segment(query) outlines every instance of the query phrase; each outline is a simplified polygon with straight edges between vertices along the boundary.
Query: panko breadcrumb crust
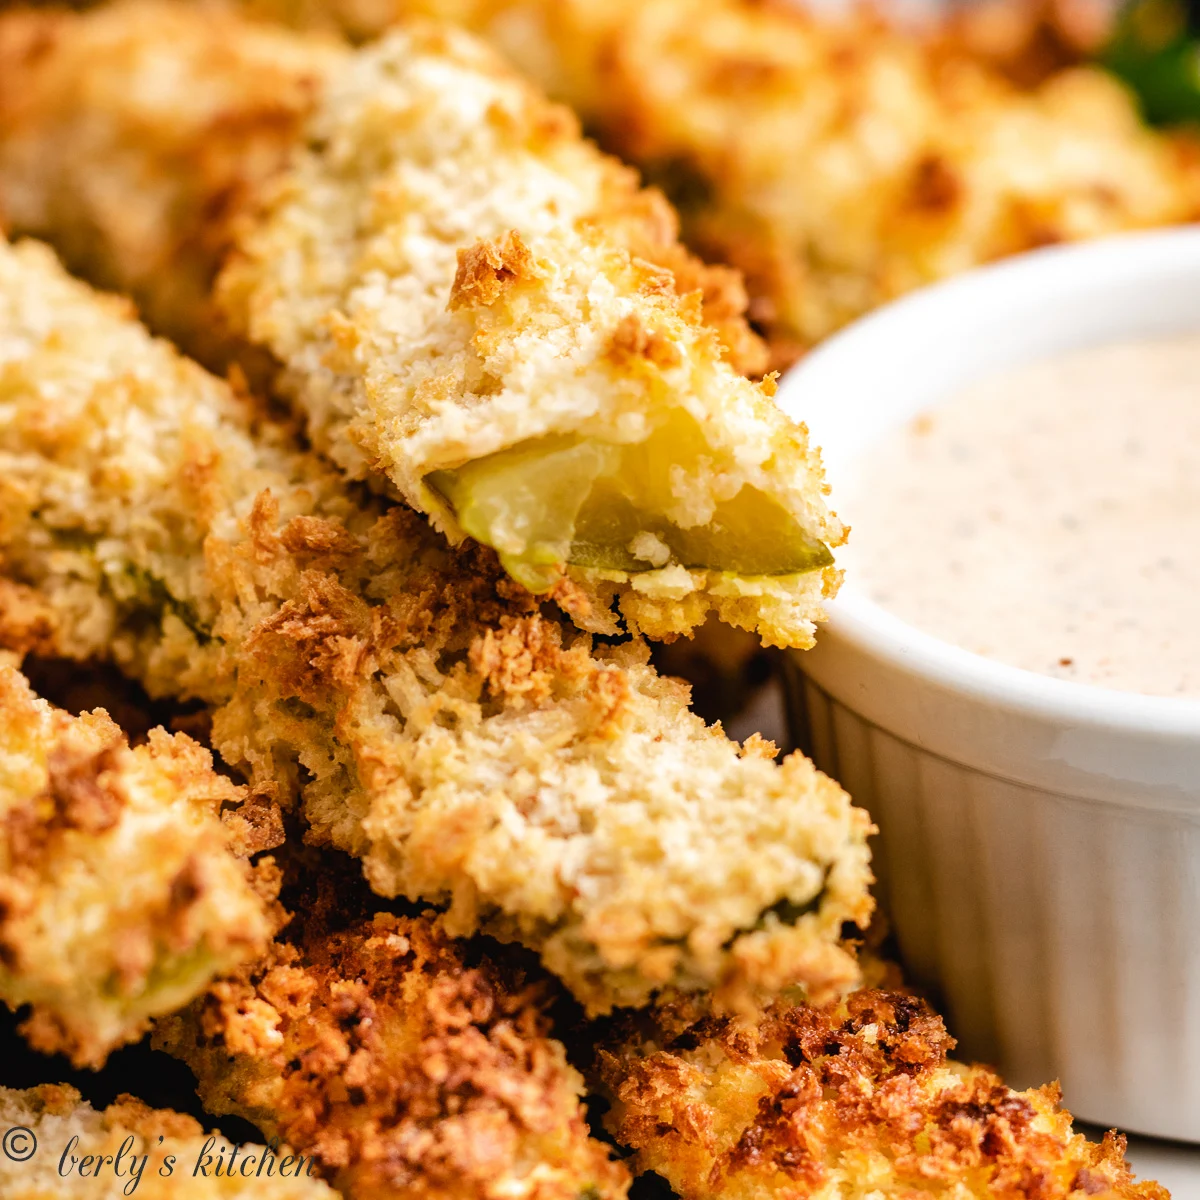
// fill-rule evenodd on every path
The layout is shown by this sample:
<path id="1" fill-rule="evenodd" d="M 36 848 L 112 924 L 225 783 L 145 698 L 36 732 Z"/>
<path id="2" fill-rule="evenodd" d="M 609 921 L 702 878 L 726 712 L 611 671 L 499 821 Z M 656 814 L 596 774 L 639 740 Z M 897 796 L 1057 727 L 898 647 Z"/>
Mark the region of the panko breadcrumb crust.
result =
<path id="1" fill-rule="evenodd" d="M 135 18 L 122 11 L 79 24 L 57 5 L 17 6 L 0 23 L 0 110 L 4 115 L 0 217 L 50 238 L 68 266 L 100 287 L 131 294 L 151 327 L 215 370 L 247 354 L 212 301 L 211 288 L 244 220 L 285 167 L 328 75 L 346 60 L 346 47 L 332 37 L 297 38 L 289 32 L 223 15 L 215 4 L 202 26 L 186 6 L 146 5 Z M 746 293 L 738 272 L 694 258 L 677 240 L 677 216 L 654 189 L 637 190 L 634 176 L 611 161 L 604 170 L 621 205 L 613 212 L 630 252 L 673 273 L 680 295 L 700 294 L 705 321 L 717 331 L 731 363 L 747 376 L 762 375 L 766 366 L 765 348 L 745 323 Z"/>
<path id="2" fill-rule="evenodd" d="M 927 1004 L 909 995 L 864 989 L 825 1009 L 778 1001 L 755 1021 L 712 1015 L 700 1001 L 684 1001 L 622 1019 L 608 1035 L 598 1054 L 595 1079 L 613 1104 L 605 1122 L 618 1141 L 634 1149 L 636 1169 L 661 1174 L 683 1200 L 749 1200 L 766 1196 L 781 1200 L 875 1200 L 937 1196 L 986 1200 L 1062 1200 L 1098 1196 L 1134 1200 L 1169 1200 L 1159 1184 L 1135 1182 L 1124 1159 L 1124 1138 L 1110 1132 L 1099 1145 L 1074 1132 L 1055 1085 L 1016 1093 L 989 1070 L 948 1060 L 954 1043 Z"/>
<path id="3" fill-rule="evenodd" d="M 216 1148 L 231 1149 L 230 1141 L 219 1134 L 207 1135 L 196 1119 L 170 1110 L 155 1110 L 126 1094 L 101 1111 L 93 1108 L 71 1086 L 47 1084 L 23 1090 L 0 1087 L 0 1127 L 22 1131 L 11 1144 L 15 1153 L 0 1155 L 0 1192 L 6 1200 L 124 1200 L 131 1195 L 150 1200 L 338 1200 L 333 1188 L 309 1172 L 309 1158 L 300 1163 L 287 1147 L 274 1146 L 268 1159 L 265 1147 L 249 1143 L 239 1147 L 238 1172 L 216 1176 Z M 241 1165 L 252 1158 L 249 1176 L 240 1175 Z M 119 1176 L 114 1161 L 124 1146 Z M 271 1169 L 256 1174 L 260 1160 Z M 144 1167 L 134 1163 L 146 1155 Z M 35 1149 L 25 1132 L 37 1140 Z M 19 1156 L 32 1149 L 27 1160 Z"/>
<path id="4" fill-rule="evenodd" d="M 520 968 L 472 951 L 447 935 L 443 923 L 431 913 L 412 917 L 357 912 L 328 872 L 269 954 L 155 1029 L 155 1045 L 185 1060 L 197 1075 L 202 1103 L 210 1113 L 236 1113 L 316 1159 L 326 1177 L 350 1200 L 617 1200 L 627 1193 L 629 1174 L 589 1132 L 581 1103 L 583 1081 L 550 1033 L 546 981 L 528 980 Z"/>
<path id="5" fill-rule="evenodd" d="M 92 23 L 87 41 L 69 49 L 59 40 L 60 19 L 51 9 L 33 13 L 18 5 L 0 20 L 0 164 L 0 227 L 34 226 L 52 237 L 65 263 L 97 286 L 131 293 L 149 325 L 216 370 L 245 355 L 212 302 L 211 290 L 219 265 L 231 247 L 235 216 L 284 165 L 327 72 L 345 53 L 335 38 L 297 38 L 263 23 L 240 28 L 240 37 L 194 38 L 185 15 L 173 23 L 169 11 L 158 16 L 162 45 L 141 45 L 111 20 Z M 159 107 L 155 81 L 163 76 L 180 82 L 182 99 L 167 114 Z M 86 86 L 96 106 L 87 122 L 72 121 L 71 103 Z M 152 175 L 144 169 L 148 159 L 159 167 Z"/>
<path id="6" fill-rule="evenodd" d="M 857 966 L 841 939 L 843 922 L 864 923 L 871 911 L 867 816 L 799 754 L 775 763 L 774 748 L 756 737 L 739 746 L 689 712 L 687 686 L 656 675 L 639 640 L 601 647 L 501 574 L 490 551 L 448 547 L 415 513 L 356 492 L 221 382 L 147 335 L 119 301 L 98 296 L 64 274 L 44 246 L 0 246 L 0 577 L 0 634 L 71 658 L 112 660 L 155 696 L 192 697 L 213 705 L 212 744 L 231 767 L 302 802 L 311 840 L 355 854 L 376 892 L 446 905 L 451 932 L 485 931 L 529 945 L 593 1012 L 643 1002 L 661 988 L 716 989 L 732 1004 L 800 982 L 824 997 L 857 982 Z"/>
<path id="7" fill-rule="evenodd" d="M 660 448 L 666 459 L 655 470 L 662 519 L 683 531 L 721 523 L 718 505 L 757 492 L 792 518 L 815 546 L 839 546 L 846 531 L 826 507 L 819 456 L 772 400 L 774 380 L 753 383 L 735 370 L 765 365 L 741 316 L 744 292 L 727 268 L 702 268 L 676 241 L 674 215 L 659 194 L 639 190 L 635 173 L 595 151 L 568 110 L 552 105 L 481 42 L 448 26 L 417 21 L 354 53 L 301 33 L 276 56 L 282 33 L 199 8 L 133 2 L 89 13 L 17 12 L 0 19 L 0 200 L 12 228 L 63 245 L 72 265 L 134 293 L 188 345 L 180 289 L 207 278 L 232 242 L 216 301 L 230 333 L 273 355 L 283 365 L 275 386 L 304 415 L 313 444 L 354 478 L 375 478 L 458 541 L 464 536 L 457 511 L 428 478 L 507 449 L 542 447 L 542 438 Z M 612 597 L 630 629 L 665 639 L 688 633 L 711 612 L 778 645 L 807 646 L 841 575 L 832 565 L 780 567 L 781 574 L 741 574 L 721 561 L 683 563 L 661 541 L 650 551 L 629 543 L 647 569 L 572 565 L 567 574 L 590 600 L 592 629 L 613 633 Z M 198 335 L 211 337 L 212 304 L 203 296 L 191 307 Z M 514 517 L 494 535 L 512 540 L 523 518 Z M 184 260 L 183 285 L 161 268 Z"/>
<path id="8" fill-rule="evenodd" d="M 1054 72 L 1037 86 L 1021 89 L 987 62 L 990 39 L 1006 40 L 1003 11 L 922 37 L 861 6 L 839 14 L 806 10 L 789 0 L 382 0 L 245 0 L 247 10 L 300 25 L 340 28 L 356 38 L 373 37 L 395 20 L 420 15 L 461 21 L 492 41 L 555 98 L 571 104 L 605 147 L 640 168 L 679 208 L 686 243 L 704 257 L 741 268 L 752 296 L 751 315 L 768 336 L 774 367 L 784 367 L 817 341 L 876 306 L 919 286 L 1012 253 L 1126 230 L 1190 221 L 1200 212 L 1200 161 L 1194 137 L 1156 133 L 1143 126 L 1131 97 L 1114 77 L 1089 66 Z M 1034 50 L 1017 45 L 990 45 L 990 56 L 1029 61 Z"/>
<path id="9" fill-rule="evenodd" d="M 146 744 L 133 749 L 102 709 L 75 718 L 37 698 L 14 666 L 0 660 L 0 998 L 13 1010 L 32 1005 L 21 1030 L 38 1051 L 65 1053 L 76 1065 L 99 1066 L 110 1050 L 141 1038 L 153 1017 L 175 1010 L 202 992 L 215 978 L 262 954 L 279 923 L 273 900 L 277 876 L 270 858 L 251 869 L 245 856 L 279 841 L 278 817 L 214 770 L 210 753 L 186 736 L 153 729 Z"/>

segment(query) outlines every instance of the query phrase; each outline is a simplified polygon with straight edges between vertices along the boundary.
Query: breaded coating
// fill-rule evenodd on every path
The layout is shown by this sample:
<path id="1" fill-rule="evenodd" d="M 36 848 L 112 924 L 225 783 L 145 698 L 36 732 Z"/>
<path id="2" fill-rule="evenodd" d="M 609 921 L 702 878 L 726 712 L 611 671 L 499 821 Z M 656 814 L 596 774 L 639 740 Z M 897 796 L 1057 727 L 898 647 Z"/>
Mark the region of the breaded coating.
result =
<path id="1" fill-rule="evenodd" d="M 690 632 L 710 611 L 776 645 L 807 646 L 840 577 L 831 557 L 845 530 L 826 507 L 819 456 L 772 400 L 774 380 L 752 383 L 726 357 L 732 341 L 741 367 L 756 345 L 741 319 L 742 287 L 724 268 L 701 268 L 676 242 L 674 216 L 659 194 L 640 191 L 635 175 L 582 139 L 574 115 L 551 104 L 482 43 L 447 26 L 418 22 L 395 30 L 375 46 L 340 54 L 300 33 L 269 72 L 256 65 L 284 37 L 228 15 L 136 2 L 83 15 L 17 12 L 0 21 L 0 205 L 14 228 L 69 247 L 73 264 L 90 271 L 88 247 L 100 246 L 97 275 L 157 304 L 154 292 L 177 284 L 142 266 L 186 257 L 194 243 L 207 265 L 186 270 L 184 280 L 211 273 L 211 246 L 235 246 L 217 285 L 217 304 L 233 335 L 272 355 L 283 366 L 274 385 L 304 416 L 312 443 L 354 478 L 370 478 L 432 519 L 455 543 L 467 535 L 496 549 L 507 572 L 530 591 L 587 596 L 593 629 L 611 632 L 613 596 L 630 630 L 668 639 Z M 283 88 L 285 115 L 264 128 L 263 104 L 291 69 L 295 85 Z M 218 96 L 221 134 L 213 148 L 202 141 L 197 96 L 209 126 Z M 128 239 L 161 243 L 156 253 L 124 254 Z M 238 168 L 236 127 L 245 123 L 248 167 Z M 212 310 L 197 302 L 193 316 L 207 337 Z M 271 173 L 284 139 L 293 143 L 284 169 Z M 316 76 L 311 112 L 293 127 Z M 186 322 L 175 304 L 169 321 L 177 335 Z M 231 189 L 242 219 L 231 224 Z"/>
<path id="2" fill-rule="evenodd" d="M 334 896 L 334 912 L 305 905 L 274 950 L 254 968 L 215 986 L 206 998 L 157 1026 L 154 1044 L 185 1060 L 198 1076 L 201 1101 L 214 1114 L 236 1113 L 315 1158 L 327 1178 L 350 1200 L 604 1200 L 625 1196 L 629 1174 L 588 1131 L 581 1101 L 583 1082 L 549 1032 L 542 987 L 485 957 L 474 964 L 431 914 L 410 918 L 386 914 L 341 916 Z"/>
<path id="3" fill-rule="evenodd" d="M 689 712 L 687 686 L 656 675 L 640 640 L 601 648 L 499 572 L 490 550 L 450 548 L 412 511 L 357 493 L 221 383 L 146 334 L 114 300 L 99 298 L 63 273 L 43 246 L 0 247 L 0 576 L 0 637 L 34 642 L 59 655 L 113 660 L 155 696 L 197 697 L 214 705 L 213 745 L 256 785 L 278 781 L 285 795 L 301 794 L 311 839 L 357 855 L 376 891 L 449 906 L 448 927 L 456 934 L 481 929 L 528 945 L 592 1011 L 642 1003 L 660 987 L 717 988 L 731 1002 L 800 982 L 819 996 L 855 983 L 858 968 L 840 939 L 842 924 L 869 916 L 868 818 L 799 754 L 777 763 L 761 738 L 739 746 Z"/>
<path id="4" fill-rule="evenodd" d="M 0 1157 L 0 1193 L 8 1200 L 124 1200 L 132 1194 L 143 1200 L 335 1200 L 338 1194 L 312 1172 L 311 1159 L 280 1146 L 238 1145 L 232 1173 L 217 1175 L 218 1153 L 224 1151 L 223 1165 L 229 1165 L 233 1145 L 219 1134 L 207 1134 L 195 1119 L 172 1111 L 153 1109 L 125 1094 L 102 1111 L 95 1110 L 69 1085 L 47 1085 L 21 1090 L 0 1087 L 0 1126 L 10 1133 L 12 1151 Z"/>
<path id="5" fill-rule="evenodd" d="M 1031 247 L 1194 219 L 1200 209 L 1200 180 L 1194 143 L 1149 131 L 1121 83 L 1098 69 L 1067 70 L 1023 91 L 969 49 L 988 38 L 983 22 L 922 38 L 852 6 L 842 15 L 804 11 L 790 0 L 355 0 L 247 0 L 250 10 L 301 24 L 333 24 L 358 37 L 372 36 L 394 20 L 420 13 L 461 21 L 487 36 L 555 97 L 571 104 L 604 145 L 661 185 L 680 210 L 686 242 L 705 257 L 739 266 L 752 293 L 751 313 L 769 338 L 774 366 L 780 367 L 855 317 L 922 284 Z"/>
<path id="6" fill-rule="evenodd" d="M 184 344 L 192 355 L 217 368 L 244 352 L 222 321 L 210 297 L 218 266 L 230 248 L 234 216 L 283 165 L 312 105 L 323 76 L 344 54 L 336 39 L 298 39 L 268 25 L 245 25 L 237 37 L 194 38 L 185 14 L 175 23 L 166 10 L 157 16 L 162 44 L 142 46 L 109 21 L 90 24 L 88 41 L 69 56 L 57 48 L 53 15 L 7 13 L 0 27 L 0 119 L 4 182 L 0 187 L 0 226 L 15 224 L 51 233 L 63 261 L 101 287 L 130 292 L 154 330 Z M 165 113 L 156 96 L 164 77 L 180 83 L 180 101 Z M 71 107 L 85 88 L 94 106 L 84 122 Z"/>
<path id="7" fill-rule="evenodd" d="M 276 873 L 268 859 L 254 872 L 238 853 L 259 847 L 241 837 L 251 826 L 243 814 L 236 829 L 225 829 L 219 817 L 222 807 L 245 804 L 247 792 L 213 771 L 211 755 L 189 737 L 154 729 L 146 744 L 133 749 L 101 708 L 75 718 L 37 698 L 14 666 L 0 659 L 0 997 L 11 1009 L 33 1006 L 22 1030 L 35 1049 L 68 1054 L 76 1065 L 100 1066 L 110 1049 L 140 1039 L 152 1018 L 179 1008 L 201 993 L 213 979 L 262 954 L 277 926 L 272 893 Z"/>
<path id="8" fill-rule="evenodd" d="M 811 1200 L 879 1200 L 935 1196 L 961 1200 L 1063 1200 L 1100 1195 L 1125 1200 L 1169 1200 L 1167 1191 L 1155 1183 L 1135 1183 L 1124 1159 L 1124 1138 L 1110 1132 L 1099 1145 L 1072 1131 L 1071 1116 L 1060 1108 L 1057 1086 L 1015 1093 L 987 1068 L 963 1066 L 946 1058 L 954 1043 L 927 1004 L 907 995 L 866 989 L 827 1009 L 779 1001 L 756 1022 L 712 1016 L 700 1003 L 677 1003 L 618 1025 L 598 1055 L 597 1076 L 613 1106 L 605 1121 L 618 1140 L 636 1150 L 636 1168 L 659 1173 L 684 1200 Z"/>
<path id="9" fill-rule="evenodd" d="M 182 344 L 189 354 L 216 368 L 248 350 L 232 336 L 210 294 L 216 275 L 234 243 L 236 225 L 285 166 L 326 76 L 346 60 L 346 48 L 335 39 L 297 38 L 266 25 L 228 19 L 216 3 L 203 29 L 186 9 L 153 4 L 137 15 L 145 36 L 133 36 L 129 15 L 97 17 L 77 29 L 43 5 L 40 13 L 9 14 L 0 26 L 0 109 L 3 113 L 4 204 L 0 217 L 52 239 L 67 265 L 97 285 L 133 295 L 151 328 Z M 609 164 L 624 212 L 611 213 L 631 252 L 673 272 L 679 293 L 701 292 L 704 319 L 718 331 L 730 361 L 744 374 L 758 377 L 766 368 L 765 348 L 745 323 L 747 297 L 737 272 L 698 261 L 677 240 L 677 217 L 659 194 L 617 182 L 619 167 Z"/>

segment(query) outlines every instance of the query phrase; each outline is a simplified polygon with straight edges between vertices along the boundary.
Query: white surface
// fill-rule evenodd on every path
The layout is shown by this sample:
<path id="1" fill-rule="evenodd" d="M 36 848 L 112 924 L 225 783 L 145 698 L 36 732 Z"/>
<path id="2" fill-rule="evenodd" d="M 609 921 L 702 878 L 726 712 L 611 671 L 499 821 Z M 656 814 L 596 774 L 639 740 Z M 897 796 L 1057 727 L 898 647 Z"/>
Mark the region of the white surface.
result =
<path id="1" fill-rule="evenodd" d="M 1051 679 L 984 659 L 914 630 L 855 591 L 851 576 L 815 649 L 798 658 L 808 676 L 814 756 L 874 814 L 882 830 L 876 855 L 882 887 L 909 972 L 945 994 L 949 1020 L 967 1056 L 995 1062 L 1017 1087 L 1060 1078 L 1071 1110 L 1103 1124 L 1200 1141 L 1200 702 L 1132 695 Z M 1200 329 L 1200 231 L 1192 228 L 1030 254 L 929 289 L 874 314 L 826 344 L 785 378 L 778 397 L 785 410 L 807 422 L 823 449 L 834 493 L 872 442 L 969 380 L 1043 355 L 1114 339 Z"/>

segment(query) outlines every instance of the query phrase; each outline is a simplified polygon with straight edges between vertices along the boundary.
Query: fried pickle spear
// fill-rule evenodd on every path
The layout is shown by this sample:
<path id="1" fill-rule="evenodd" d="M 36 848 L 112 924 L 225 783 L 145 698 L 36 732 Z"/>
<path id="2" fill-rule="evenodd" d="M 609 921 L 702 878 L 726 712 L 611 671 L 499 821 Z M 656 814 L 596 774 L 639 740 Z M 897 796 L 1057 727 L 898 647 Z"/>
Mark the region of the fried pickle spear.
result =
<path id="1" fill-rule="evenodd" d="M 5 181 L 0 187 L 0 225 L 34 225 L 52 236 L 63 260 L 98 286 L 131 292 L 154 330 L 186 346 L 190 354 L 218 368 L 246 352 L 223 323 L 210 295 L 217 267 L 230 246 L 233 215 L 284 165 L 325 74 L 344 54 L 336 39 L 298 38 L 264 24 L 247 25 L 235 43 L 216 38 L 198 45 L 182 23 L 167 54 L 97 32 L 85 53 L 112 64 L 114 82 L 120 78 L 123 104 L 92 84 L 98 108 L 73 140 L 56 136 L 65 118 L 51 105 L 68 103 L 67 76 L 87 87 L 78 63 L 62 64 L 62 79 L 32 74 L 34 63 L 48 73 L 56 63 L 51 16 L 6 14 L 0 39 L 0 103 Z M 154 95 L 155 81 L 163 71 L 188 80 L 187 102 L 163 114 Z M 25 129 L 20 120 L 27 107 L 37 110 L 44 141 Z M 189 64 L 205 58 L 209 87 Z M 73 165 L 87 161 L 94 167 L 64 182 Z M 219 85 L 227 73 L 238 81 L 239 93 Z M 121 147 L 123 137 L 139 146 L 136 155 Z M 160 169 L 146 171 L 148 159 Z"/>
<path id="2" fill-rule="evenodd" d="M 480 929 L 530 946 L 591 1010 L 642 1003 L 660 987 L 719 988 L 730 998 L 804 982 L 820 995 L 855 982 L 858 969 L 840 939 L 841 925 L 869 915 L 868 818 L 799 754 L 778 765 L 760 739 L 741 747 L 688 711 L 686 686 L 657 676 L 638 640 L 602 649 L 503 575 L 485 549 L 453 551 L 412 511 L 361 495 L 216 379 L 146 334 L 117 299 L 99 297 L 63 273 L 44 246 L 0 246 L 0 577 L 0 643 L 24 638 L 57 655 L 112 660 L 155 696 L 196 697 L 214 706 L 213 747 L 249 780 L 301 794 L 311 838 L 359 856 L 376 891 L 449 906 L 448 927 L 456 934 Z"/>
<path id="3" fill-rule="evenodd" d="M 486 35 L 556 98 L 571 104 L 605 147 L 640 168 L 679 207 L 686 242 L 703 256 L 741 268 L 752 296 L 751 313 L 767 334 L 777 368 L 857 316 L 913 288 L 1008 254 L 1052 243 L 1195 219 L 1200 203 L 1195 148 L 1144 128 L 1123 85 L 1097 68 L 1066 71 L 1023 91 L 964 48 L 962 30 L 921 38 L 860 10 L 840 16 L 804 12 L 791 3 L 756 0 L 612 0 L 244 0 L 250 11 L 304 25 L 334 25 L 359 38 L 373 36 L 394 20 L 422 14 L 457 20 Z"/>
<path id="4" fill-rule="evenodd" d="M 206 1135 L 194 1118 L 168 1110 L 155 1110 L 126 1094 L 100 1112 L 92 1108 L 73 1087 L 63 1085 L 44 1085 L 23 1090 L 0 1087 L 0 1122 L 12 1139 L 0 1161 L 0 1193 L 8 1200 L 119 1200 L 132 1195 L 145 1200 L 337 1200 L 337 1193 L 311 1172 L 311 1157 L 301 1157 L 285 1148 L 250 1144 L 238 1146 L 232 1173 L 216 1175 L 220 1151 L 228 1163 L 232 1146 L 218 1134 Z"/>
<path id="5" fill-rule="evenodd" d="M 530 982 L 519 969 L 473 952 L 447 935 L 442 921 L 429 914 L 407 918 L 359 909 L 335 873 L 324 875 L 316 894 L 296 905 L 297 916 L 265 958 L 215 986 L 206 997 L 156 1026 L 155 1045 L 186 1061 L 198 1076 L 201 1103 L 213 1114 L 236 1113 L 316 1159 L 322 1173 L 350 1200 L 608 1200 L 625 1196 L 629 1174 L 588 1131 L 581 1102 L 583 1082 L 549 1032 L 544 982 Z"/>
<path id="6" fill-rule="evenodd" d="M 305 417 L 312 443 L 354 478 L 376 478 L 458 542 L 466 535 L 495 548 L 509 575 L 533 592 L 551 592 L 599 630 L 615 595 L 631 629 L 667 639 L 691 631 L 710 611 L 779 645 L 807 646 L 840 575 L 831 563 L 845 530 L 825 506 L 820 459 L 772 401 L 773 380 L 752 384 L 726 358 L 722 335 L 743 361 L 756 345 L 741 320 L 742 286 L 724 269 L 703 269 L 679 247 L 669 207 L 581 137 L 574 117 L 546 100 L 479 41 L 445 26 L 417 22 L 356 53 L 302 35 L 266 30 L 227 14 L 136 2 L 90 13 L 18 12 L 0 22 L 0 207 L 13 227 L 63 246 L 73 267 L 134 294 L 187 346 L 190 315 L 178 296 L 226 257 L 215 300 L 231 331 L 283 365 L 275 385 Z M 189 306 L 194 332 L 209 338 L 213 308 L 206 297 Z M 704 321 L 702 293 L 708 293 L 717 326 Z M 161 266 L 184 261 L 183 284 Z"/>
<path id="7" fill-rule="evenodd" d="M 662 1175 L 683 1200 L 742 1200 L 769 1195 L 777 1200 L 848 1200 L 922 1197 L 1065 1200 L 1100 1195 L 1123 1200 L 1169 1200 L 1166 1190 L 1153 1183 L 1135 1183 L 1124 1159 L 1124 1139 L 1110 1132 L 1099 1145 L 1074 1132 L 1054 1086 L 1016 1093 L 986 1068 L 963 1066 L 946 1058 L 954 1044 L 939 1018 L 923 1002 L 903 994 L 864 990 L 827 1009 L 778 1001 L 757 1021 L 715 1017 L 698 1002 L 681 1002 L 623 1020 L 598 1054 L 597 1078 L 613 1105 L 605 1121 L 616 1138 L 636 1151 L 635 1167 Z"/>
<path id="8" fill-rule="evenodd" d="M 13 664 L 0 660 L 0 997 L 11 1009 L 33 1006 L 22 1030 L 35 1049 L 68 1054 L 76 1065 L 100 1066 L 110 1050 L 141 1038 L 153 1018 L 186 1004 L 217 977 L 262 954 L 277 926 L 272 890 L 276 878 L 269 860 L 252 871 L 243 855 L 266 844 L 249 842 L 219 821 L 221 808 L 246 802 L 246 791 L 213 771 L 210 753 L 186 736 L 153 729 L 146 744 L 133 749 L 102 709 L 75 718 L 36 697 Z M 243 815 L 239 827 L 244 835 L 252 829 Z"/>

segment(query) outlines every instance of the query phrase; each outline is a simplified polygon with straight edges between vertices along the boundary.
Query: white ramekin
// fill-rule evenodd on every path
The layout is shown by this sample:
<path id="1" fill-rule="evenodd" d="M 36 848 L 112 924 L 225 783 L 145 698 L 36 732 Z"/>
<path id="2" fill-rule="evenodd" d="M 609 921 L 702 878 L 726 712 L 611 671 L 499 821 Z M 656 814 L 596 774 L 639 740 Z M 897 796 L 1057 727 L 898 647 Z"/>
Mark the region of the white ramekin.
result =
<path id="1" fill-rule="evenodd" d="M 881 831 L 875 850 L 880 899 L 890 915 L 910 978 L 939 992 L 962 1055 L 996 1064 L 1017 1087 L 1061 1079 L 1068 1107 L 1080 1118 L 1158 1136 L 1200 1141 L 1200 702 L 1140 696 L 1053 679 L 988 660 L 922 633 L 876 606 L 855 588 L 851 558 L 849 576 L 814 650 L 792 658 L 804 673 L 795 688 L 799 742 L 872 813 Z M 977 377 L 1073 347 L 1164 332 L 1200 331 L 1200 230 L 1183 229 L 1032 253 L 926 290 L 883 309 L 826 343 L 785 378 L 778 397 L 788 413 L 807 422 L 824 455 L 835 498 L 864 450 L 889 431 Z"/>

